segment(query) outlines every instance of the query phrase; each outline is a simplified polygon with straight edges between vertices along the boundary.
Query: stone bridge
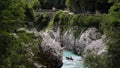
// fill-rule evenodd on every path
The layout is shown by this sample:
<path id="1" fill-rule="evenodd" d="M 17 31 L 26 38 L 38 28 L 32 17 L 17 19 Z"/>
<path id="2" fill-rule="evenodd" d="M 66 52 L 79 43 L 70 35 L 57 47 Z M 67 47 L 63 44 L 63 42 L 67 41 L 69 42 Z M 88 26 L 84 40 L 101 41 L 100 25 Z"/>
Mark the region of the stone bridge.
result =
<path id="1" fill-rule="evenodd" d="M 41 10 L 37 9 L 39 10 L 35 10 L 35 12 L 37 15 L 43 13 L 48 14 L 51 19 L 57 10 Z"/>

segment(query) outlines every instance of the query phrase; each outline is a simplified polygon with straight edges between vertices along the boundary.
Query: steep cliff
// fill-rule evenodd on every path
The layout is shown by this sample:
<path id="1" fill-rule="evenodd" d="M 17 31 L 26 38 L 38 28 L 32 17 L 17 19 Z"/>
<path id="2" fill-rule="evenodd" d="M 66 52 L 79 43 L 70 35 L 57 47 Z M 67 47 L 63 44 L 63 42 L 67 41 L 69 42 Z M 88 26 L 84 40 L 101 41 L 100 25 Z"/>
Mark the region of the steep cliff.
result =
<path id="1" fill-rule="evenodd" d="M 50 38 L 54 39 L 54 41 L 56 41 L 60 43 L 62 47 L 75 53 L 79 55 L 83 55 L 87 54 L 88 51 L 93 52 L 100 54 L 101 54 L 107 50 L 105 50 L 106 46 L 105 48 L 105 43 L 103 41 L 104 35 L 103 37 L 100 31 L 98 31 L 100 30 L 94 27 L 92 27 L 87 29 L 82 33 L 80 34 L 79 38 L 75 38 L 74 34 L 74 30 L 72 29 L 65 31 L 64 34 L 61 35 L 60 30 L 60 28 L 57 29 L 57 31 L 52 30 L 52 29 L 45 32 L 45 34 L 49 35 Z"/>

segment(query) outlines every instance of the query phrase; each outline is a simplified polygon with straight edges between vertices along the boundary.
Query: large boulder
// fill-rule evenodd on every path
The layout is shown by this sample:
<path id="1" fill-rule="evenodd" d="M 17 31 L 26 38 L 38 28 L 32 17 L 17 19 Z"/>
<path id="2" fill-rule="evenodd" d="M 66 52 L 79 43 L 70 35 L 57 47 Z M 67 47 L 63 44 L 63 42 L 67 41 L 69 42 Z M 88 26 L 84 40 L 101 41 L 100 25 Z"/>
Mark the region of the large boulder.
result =
<path id="1" fill-rule="evenodd" d="M 61 68 L 62 64 L 63 64 L 62 61 L 62 50 L 63 50 L 60 45 L 60 43 L 55 41 L 55 40 L 51 38 L 46 34 L 45 34 L 43 35 L 42 36 L 43 40 L 40 47 L 40 52 L 41 58 L 42 60 L 43 58 L 42 63 L 48 67 L 46 68 Z"/>

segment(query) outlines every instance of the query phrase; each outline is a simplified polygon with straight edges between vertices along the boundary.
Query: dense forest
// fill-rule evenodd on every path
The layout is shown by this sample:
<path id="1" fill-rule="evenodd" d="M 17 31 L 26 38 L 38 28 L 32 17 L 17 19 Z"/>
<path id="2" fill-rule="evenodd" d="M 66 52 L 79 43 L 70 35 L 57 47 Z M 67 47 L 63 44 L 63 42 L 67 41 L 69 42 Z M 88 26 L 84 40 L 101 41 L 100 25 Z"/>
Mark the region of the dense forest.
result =
<path id="1" fill-rule="evenodd" d="M 34 27 L 38 30 L 36 31 L 41 31 L 47 29 L 48 29 L 56 25 L 59 26 L 63 30 L 60 32 L 65 32 L 63 31 L 68 30 L 74 26 L 76 26 L 80 29 L 76 29 L 76 31 L 74 34 L 76 38 L 80 35 L 77 34 L 80 34 L 81 30 L 85 29 L 89 27 L 94 27 L 98 28 L 101 32 L 102 33 L 106 35 L 106 39 L 107 53 L 108 54 L 100 55 L 89 54 L 85 57 L 84 62 L 85 67 L 90 68 L 120 68 L 120 1 L 118 0 L 0 0 L 0 68 L 36 68 L 32 63 L 32 62 L 29 58 L 35 61 L 36 61 L 40 62 L 41 60 L 39 55 L 37 51 L 36 53 L 37 48 L 34 48 L 34 47 L 30 45 L 34 45 L 36 42 L 38 46 L 39 44 L 40 46 L 41 37 L 35 41 L 36 37 L 34 37 L 33 33 L 28 33 L 24 30 L 20 30 L 20 28 L 25 27 L 23 28 L 29 29 L 32 27 Z M 42 14 L 36 15 L 35 12 L 36 9 L 41 9 L 39 10 L 45 9 L 50 10 L 54 7 L 57 11 L 51 20 L 47 14 Z M 34 58 L 30 58 L 30 54 L 28 52 L 26 48 L 29 48 L 27 45 L 31 46 L 30 48 L 33 49 L 34 54 L 35 52 L 35 56 Z M 66 10 L 75 14 L 72 15 L 66 14 L 61 12 L 65 10 Z M 63 10 L 62 11 L 58 11 L 61 10 Z M 99 14 L 96 13 L 99 12 Z"/>

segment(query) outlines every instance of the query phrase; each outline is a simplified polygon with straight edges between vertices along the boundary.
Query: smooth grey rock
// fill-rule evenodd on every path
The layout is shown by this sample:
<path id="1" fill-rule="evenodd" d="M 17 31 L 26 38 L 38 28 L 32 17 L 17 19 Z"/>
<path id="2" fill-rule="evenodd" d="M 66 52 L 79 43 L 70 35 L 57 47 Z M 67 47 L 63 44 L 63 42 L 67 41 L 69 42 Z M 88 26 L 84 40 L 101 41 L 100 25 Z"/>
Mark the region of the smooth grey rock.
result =
<path id="1" fill-rule="evenodd" d="M 102 36 L 102 35 L 98 29 L 94 27 L 89 28 L 85 30 L 82 34 L 81 33 L 79 38 L 75 38 L 74 34 L 72 33 L 74 33 L 74 29 L 72 27 L 71 29 L 66 31 L 61 35 L 59 26 L 57 30 L 57 31 L 52 30 L 52 29 L 45 32 L 44 33 L 50 37 L 48 38 L 51 38 L 60 43 L 60 45 L 64 47 L 64 48 L 73 52 L 79 55 L 85 55 L 83 54 L 87 53 L 88 47 L 91 51 L 94 47 L 95 45 L 98 49 L 100 46 L 101 48 L 97 50 L 93 50 L 93 51 L 97 51 L 99 55 L 100 54 L 103 53 L 105 49 L 105 35 Z M 103 41 L 98 40 L 100 39 Z M 99 46 L 96 45 L 100 44 L 99 45 Z M 92 45 L 93 43 L 94 45 Z"/>
<path id="2" fill-rule="evenodd" d="M 37 68 L 48 68 L 46 66 L 36 63 L 32 64 Z"/>
<path id="3" fill-rule="evenodd" d="M 40 47 L 41 59 L 42 57 L 43 61 L 42 63 L 48 67 L 46 68 L 61 68 L 62 64 L 63 64 L 62 61 L 62 53 L 63 49 L 61 47 L 59 42 L 57 42 L 46 34 L 45 32 L 43 36 L 42 35 L 43 39 L 43 40 Z"/>
<path id="4" fill-rule="evenodd" d="M 75 38 L 73 34 L 74 32 L 74 30 L 72 29 L 68 31 L 65 32 L 61 39 L 61 43 L 66 49 L 70 50 L 79 55 L 81 55 L 84 50 L 84 48 L 90 44 L 91 42 L 100 38 L 101 38 L 101 34 L 98 29 L 94 28 L 89 28 L 79 36 L 81 37 L 79 38 Z"/>
<path id="5" fill-rule="evenodd" d="M 73 34 L 72 30 L 69 30 L 68 32 L 67 30 L 61 38 L 61 46 L 62 44 L 64 48 L 65 46 L 65 49 L 72 51 L 74 51 L 75 45 L 74 47 L 75 43 L 75 38 Z"/>
<path id="6" fill-rule="evenodd" d="M 96 55 L 100 55 L 107 52 L 106 49 L 105 44 L 102 39 L 97 39 L 99 40 L 92 41 L 89 45 L 85 47 L 83 54 L 83 56 L 89 53 L 96 54 Z"/>

